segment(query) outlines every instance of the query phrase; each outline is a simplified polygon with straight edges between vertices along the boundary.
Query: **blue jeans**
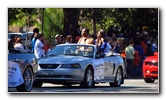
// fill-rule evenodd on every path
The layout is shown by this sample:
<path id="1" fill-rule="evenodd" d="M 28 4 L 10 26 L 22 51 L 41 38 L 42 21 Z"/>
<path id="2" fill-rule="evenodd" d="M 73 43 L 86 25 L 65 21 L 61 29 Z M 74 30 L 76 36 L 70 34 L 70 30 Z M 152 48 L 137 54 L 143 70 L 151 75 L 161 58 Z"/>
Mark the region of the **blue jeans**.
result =
<path id="1" fill-rule="evenodd" d="M 140 60 L 138 67 L 138 71 L 137 76 L 141 77 L 143 74 L 142 73 L 143 61 L 144 60 Z"/>
<path id="2" fill-rule="evenodd" d="M 138 75 L 139 70 L 138 65 L 134 65 L 133 70 L 134 71 L 133 76 L 135 77 L 139 76 Z"/>

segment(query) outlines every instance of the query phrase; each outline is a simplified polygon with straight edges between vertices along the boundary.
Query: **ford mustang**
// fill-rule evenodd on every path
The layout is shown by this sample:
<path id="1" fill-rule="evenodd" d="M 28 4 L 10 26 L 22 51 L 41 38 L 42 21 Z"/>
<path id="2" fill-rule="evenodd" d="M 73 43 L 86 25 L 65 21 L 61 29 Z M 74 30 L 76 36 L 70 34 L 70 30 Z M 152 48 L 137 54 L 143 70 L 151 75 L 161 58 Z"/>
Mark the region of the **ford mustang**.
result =
<path id="1" fill-rule="evenodd" d="M 143 71 L 144 81 L 147 83 L 152 83 L 156 80 L 154 79 L 158 79 L 158 52 L 155 52 L 153 56 L 150 56 L 145 59 L 143 65 Z"/>
<path id="2" fill-rule="evenodd" d="M 34 83 L 34 87 L 41 87 L 43 83 L 47 83 L 60 84 L 68 86 L 70 86 L 73 84 L 80 84 L 80 86 L 89 88 L 94 86 L 96 84 L 109 82 L 110 86 L 117 87 L 122 86 L 120 85 L 124 83 L 125 69 L 124 62 L 120 55 L 115 53 L 109 52 L 111 53 L 105 54 L 99 54 L 98 55 L 97 50 L 95 45 L 87 44 L 62 44 L 55 46 L 45 57 L 38 59 L 38 71 L 37 71 Z"/>

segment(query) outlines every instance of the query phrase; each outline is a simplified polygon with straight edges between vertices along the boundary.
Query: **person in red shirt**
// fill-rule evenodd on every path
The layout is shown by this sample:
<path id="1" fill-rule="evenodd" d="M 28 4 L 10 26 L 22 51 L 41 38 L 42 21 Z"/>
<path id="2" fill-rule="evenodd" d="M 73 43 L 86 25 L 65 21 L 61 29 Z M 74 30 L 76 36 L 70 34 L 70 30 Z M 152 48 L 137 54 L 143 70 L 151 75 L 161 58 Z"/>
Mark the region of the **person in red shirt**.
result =
<path id="1" fill-rule="evenodd" d="M 138 77 L 137 76 L 138 71 L 138 67 L 140 60 L 138 51 L 135 50 L 134 59 L 134 78 Z"/>
<path id="2" fill-rule="evenodd" d="M 144 41 L 141 41 L 141 45 L 144 51 L 145 56 L 147 52 L 147 50 L 146 52 L 147 48 L 147 47 Z"/>
<path id="3" fill-rule="evenodd" d="M 49 48 L 48 40 L 46 38 L 45 41 L 45 45 L 44 46 L 45 53 L 46 55 L 47 51 Z"/>

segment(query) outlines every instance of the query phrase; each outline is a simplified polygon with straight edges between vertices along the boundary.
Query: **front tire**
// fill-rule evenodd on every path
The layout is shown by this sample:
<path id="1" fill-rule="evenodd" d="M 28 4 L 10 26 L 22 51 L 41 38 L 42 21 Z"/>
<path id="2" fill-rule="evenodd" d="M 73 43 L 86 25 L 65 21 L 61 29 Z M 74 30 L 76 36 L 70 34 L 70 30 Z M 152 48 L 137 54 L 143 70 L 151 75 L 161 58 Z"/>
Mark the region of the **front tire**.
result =
<path id="1" fill-rule="evenodd" d="M 148 78 L 144 78 L 144 81 L 147 83 L 154 83 L 155 79 Z"/>
<path id="2" fill-rule="evenodd" d="M 85 72 L 83 83 L 82 81 L 80 85 L 83 87 L 85 87 L 90 88 L 94 86 L 94 74 L 92 70 L 92 68 L 88 67 Z"/>
<path id="3" fill-rule="evenodd" d="M 28 66 L 25 70 L 23 74 L 24 83 L 16 87 L 17 91 L 20 92 L 30 92 L 32 88 L 33 84 L 33 73 L 32 69 Z"/>
<path id="4" fill-rule="evenodd" d="M 123 75 L 122 68 L 118 68 L 118 69 L 115 76 L 114 83 L 109 83 L 111 87 L 120 87 L 122 83 L 123 77 Z"/>

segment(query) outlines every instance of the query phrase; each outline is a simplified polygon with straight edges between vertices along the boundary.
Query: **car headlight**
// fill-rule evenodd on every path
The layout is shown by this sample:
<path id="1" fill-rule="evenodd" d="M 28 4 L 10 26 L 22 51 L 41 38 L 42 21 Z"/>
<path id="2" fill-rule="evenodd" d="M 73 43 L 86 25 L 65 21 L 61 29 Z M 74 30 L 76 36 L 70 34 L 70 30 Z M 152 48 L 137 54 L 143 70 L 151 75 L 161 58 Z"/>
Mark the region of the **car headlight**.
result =
<path id="1" fill-rule="evenodd" d="M 38 70 L 42 69 L 41 68 L 39 64 L 38 65 Z"/>
<path id="2" fill-rule="evenodd" d="M 59 67 L 62 68 L 81 68 L 80 64 L 63 64 Z"/>

